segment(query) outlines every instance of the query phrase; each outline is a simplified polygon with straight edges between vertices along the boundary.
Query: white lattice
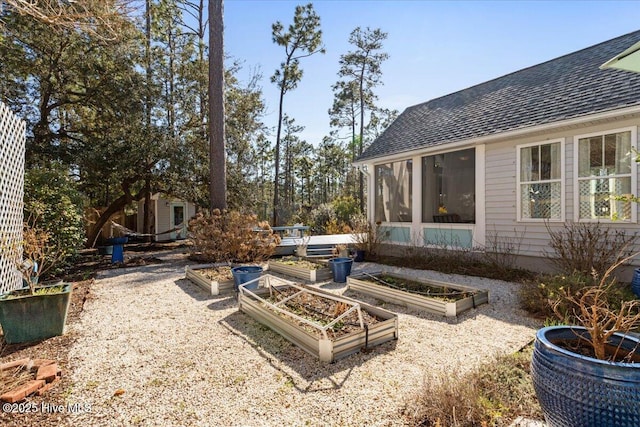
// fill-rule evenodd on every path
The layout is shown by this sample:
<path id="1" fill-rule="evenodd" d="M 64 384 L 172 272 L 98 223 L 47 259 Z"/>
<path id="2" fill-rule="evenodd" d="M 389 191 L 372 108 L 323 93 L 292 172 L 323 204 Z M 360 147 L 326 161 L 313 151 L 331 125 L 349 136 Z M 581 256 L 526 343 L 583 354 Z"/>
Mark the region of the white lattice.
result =
<path id="1" fill-rule="evenodd" d="M 4 104 L 0 103 L 0 294 L 22 286 L 21 275 L 16 269 L 16 263 L 22 256 L 23 205 L 24 183 L 25 137 L 25 123 L 14 115 Z"/>
<path id="2" fill-rule="evenodd" d="M 580 218 L 596 219 L 598 218 L 628 220 L 631 218 L 631 203 L 622 201 L 617 201 L 613 198 L 618 195 L 630 194 L 631 182 L 630 178 L 625 177 L 621 178 L 598 178 L 579 181 L 579 208 Z"/>
<path id="3" fill-rule="evenodd" d="M 522 214 L 523 218 L 552 218 L 556 219 L 561 217 L 561 186 L 559 182 L 547 182 L 543 183 L 522 184 L 521 189 L 521 198 Z"/>

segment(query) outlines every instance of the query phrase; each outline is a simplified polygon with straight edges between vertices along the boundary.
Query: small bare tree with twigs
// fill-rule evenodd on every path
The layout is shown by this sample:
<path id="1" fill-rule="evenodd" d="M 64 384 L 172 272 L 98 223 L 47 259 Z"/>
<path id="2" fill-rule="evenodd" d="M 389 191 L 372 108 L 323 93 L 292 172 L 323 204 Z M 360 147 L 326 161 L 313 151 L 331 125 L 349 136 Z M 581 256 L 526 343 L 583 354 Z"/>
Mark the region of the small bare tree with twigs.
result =
<path id="1" fill-rule="evenodd" d="M 573 294 L 563 289 L 563 298 L 575 306 L 573 313 L 579 324 L 587 330 L 588 334 L 577 336 L 592 348 L 596 358 L 602 360 L 617 360 L 624 359 L 632 353 L 623 354 L 620 346 L 615 347 L 613 354 L 607 351 L 611 338 L 616 333 L 626 334 L 640 327 L 640 300 L 623 301 L 620 307 L 616 309 L 612 308 L 607 295 L 615 284 L 616 280 L 610 277 L 614 270 L 621 265 L 640 253 L 635 253 L 619 260 L 608 268 L 594 286 L 584 288 L 581 292 Z M 562 320 L 566 319 L 566 314 L 560 310 L 562 299 L 558 299 L 553 302 L 552 307 L 557 316 Z M 592 274 L 596 275 L 595 269 Z"/>
<path id="2" fill-rule="evenodd" d="M 38 227 L 36 218 L 30 218 L 24 223 L 23 230 L 23 240 L 22 244 L 24 260 L 17 266 L 29 288 L 32 295 L 35 293 L 35 287 L 38 282 L 39 277 L 43 275 L 49 271 L 65 258 L 66 252 L 49 240 L 52 238 L 49 232 Z"/>

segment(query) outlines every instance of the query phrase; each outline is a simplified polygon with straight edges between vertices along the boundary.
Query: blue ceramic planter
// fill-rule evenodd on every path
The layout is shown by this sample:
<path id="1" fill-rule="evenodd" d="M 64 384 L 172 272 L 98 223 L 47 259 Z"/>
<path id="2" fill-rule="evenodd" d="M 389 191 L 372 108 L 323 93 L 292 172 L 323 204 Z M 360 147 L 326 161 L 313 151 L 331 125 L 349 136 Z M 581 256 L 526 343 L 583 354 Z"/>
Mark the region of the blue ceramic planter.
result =
<path id="1" fill-rule="evenodd" d="M 633 278 L 631 284 L 632 290 L 636 296 L 640 298 L 640 268 L 636 268 L 635 270 L 634 268 L 634 273 Z"/>
<path id="2" fill-rule="evenodd" d="M 640 363 L 620 363 L 603 361 L 573 353 L 554 343 L 560 340 L 577 340 L 577 334 L 588 335 L 583 327 L 554 326 L 541 329 L 537 332 L 531 367 L 531 373 L 536 393 L 549 427 L 603 427 L 607 426 L 624 427 L 640 426 Z M 612 339 L 612 344 L 633 351 L 637 346 L 640 353 L 639 340 L 629 336 L 615 335 Z"/>

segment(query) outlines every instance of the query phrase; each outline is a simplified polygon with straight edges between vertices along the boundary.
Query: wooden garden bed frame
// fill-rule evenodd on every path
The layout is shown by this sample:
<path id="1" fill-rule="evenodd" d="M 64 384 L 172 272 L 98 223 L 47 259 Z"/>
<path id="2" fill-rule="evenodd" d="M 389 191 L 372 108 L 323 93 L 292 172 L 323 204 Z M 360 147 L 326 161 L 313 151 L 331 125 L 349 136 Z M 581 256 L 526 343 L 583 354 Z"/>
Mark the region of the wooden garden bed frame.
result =
<path id="1" fill-rule="evenodd" d="M 197 271 L 199 270 L 230 266 L 227 264 L 198 264 L 200 265 L 188 266 L 185 267 L 185 274 L 186 278 L 192 281 L 192 282 L 206 291 L 211 292 L 212 295 L 218 295 L 223 292 L 232 291 L 234 287 L 234 283 L 233 279 L 220 282 L 216 280 L 212 280 Z"/>
<path id="2" fill-rule="evenodd" d="M 390 303 L 394 303 L 418 310 L 424 310 L 449 317 L 454 317 L 467 310 L 489 302 L 489 295 L 488 291 L 447 282 L 443 282 L 412 276 L 387 272 L 368 273 L 347 277 L 347 289 L 362 293 Z M 471 296 L 455 301 L 446 301 L 441 298 L 427 296 L 409 292 L 373 282 L 372 277 L 387 276 L 421 283 L 438 287 L 446 287 L 457 291 L 470 292 Z"/>
<path id="3" fill-rule="evenodd" d="M 239 309 L 261 323 L 280 334 L 286 339 L 324 362 L 331 362 L 357 352 L 364 348 L 369 348 L 398 338 L 398 319 L 397 315 L 386 310 L 363 303 L 353 299 L 340 296 L 318 289 L 308 287 L 267 274 L 262 276 L 262 287 L 251 291 L 245 287 L 256 280 L 249 282 L 239 286 Z M 275 292 L 273 288 L 281 291 L 291 287 L 299 290 L 298 294 L 304 292 L 324 298 L 330 299 L 347 304 L 350 308 L 324 326 L 317 322 L 303 318 L 282 307 L 284 300 L 274 304 L 266 300 Z M 326 331 L 346 316 L 354 311 L 358 313 L 362 330 L 333 338 Z M 362 319 L 362 309 L 383 320 L 370 325 L 364 325 Z M 304 329 L 302 325 L 318 330 L 317 334 L 311 333 Z"/>
<path id="4" fill-rule="evenodd" d="M 285 274 L 294 277 L 313 282 L 331 279 L 332 275 L 330 269 L 328 268 L 328 264 L 324 263 L 324 265 L 314 260 L 310 260 L 305 258 L 299 258 L 299 259 L 317 264 L 321 267 L 317 269 L 310 269 L 300 266 L 287 264 L 278 260 L 269 260 L 268 262 L 269 270 L 275 272 Z"/>

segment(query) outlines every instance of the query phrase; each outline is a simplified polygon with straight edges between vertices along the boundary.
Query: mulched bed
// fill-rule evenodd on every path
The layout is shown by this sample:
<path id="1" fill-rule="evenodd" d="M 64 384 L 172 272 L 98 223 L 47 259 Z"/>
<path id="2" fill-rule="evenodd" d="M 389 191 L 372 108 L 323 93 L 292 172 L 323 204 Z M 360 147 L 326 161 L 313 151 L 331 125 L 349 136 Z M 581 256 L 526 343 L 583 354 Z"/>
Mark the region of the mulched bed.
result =
<path id="1" fill-rule="evenodd" d="M 42 409 L 54 405 L 62 405 L 66 408 L 65 398 L 68 391 L 73 385 L 70 380 L 69 369 L 69 350 L 75 339 L 73 334 L 68 333 L 63 336 L 50 338 L 39 342 L 23 344 L 5 344 L 4 340 L 0 334 L 0 364 L 22 358 L 41 359 L 54 359 L 62 370 L 62 376 L 56 386 L 41 396 L 32 396 L 27 398 L 25 408 L 30 408 L 31 412 L 25 413 L 8 413 L 0 409 L 0 426 L 58 426 L 63 424 L 68 416 L 65 412 L 53 414 Z M 91 289 L 94 279 L 90 279 L 73 283 L 73 290 L 67 320 L 67 325 L 77 322 L 87 300 L 92 298 Z M 11 384 L 0 383 L 0 392 L 8 391 Z"/>
<path id="2" fill-rule="evenodd" d="M 311 270 L 316 270 L 321 269 L 327 267 L 319 263 L 300 258 L 296 257 L 282 257 L 282 258 L 272 260 L 282 264 L 294 266 Z"/>

